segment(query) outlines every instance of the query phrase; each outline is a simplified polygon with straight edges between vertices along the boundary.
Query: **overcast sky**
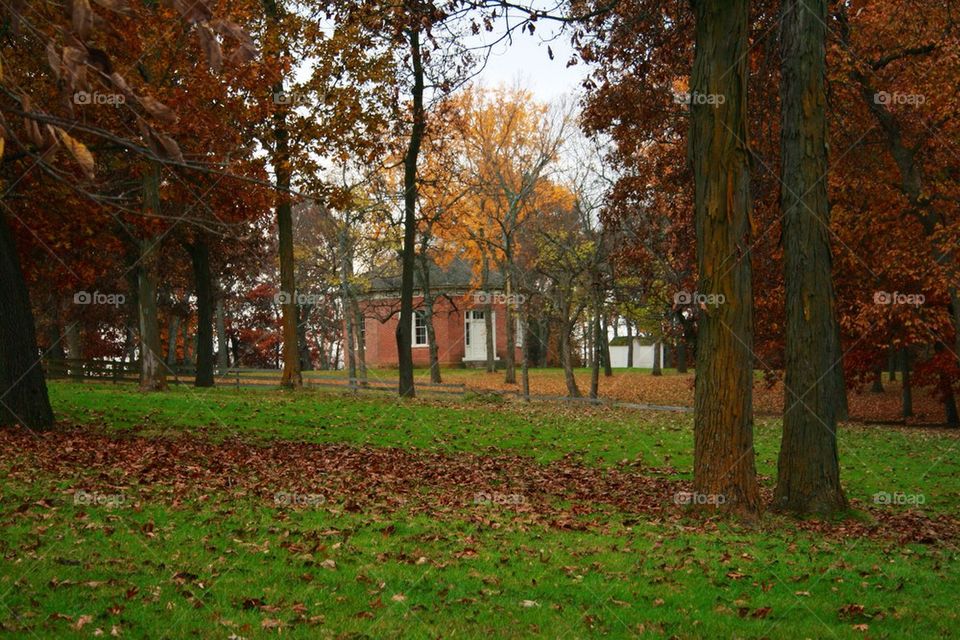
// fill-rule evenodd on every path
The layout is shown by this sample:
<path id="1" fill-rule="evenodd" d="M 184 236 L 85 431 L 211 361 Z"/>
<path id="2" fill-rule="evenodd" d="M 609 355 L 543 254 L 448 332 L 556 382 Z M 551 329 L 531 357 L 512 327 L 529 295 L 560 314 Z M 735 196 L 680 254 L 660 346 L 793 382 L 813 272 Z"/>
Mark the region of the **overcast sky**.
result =
<path id="1" fill-rule="evenodd" d="M 576 93 L 588 70 L 582 63 L 572 67 L 566 67 L 573 52 L 567 34 L 558 34 L 555 25 L 545 21 L 539 21 L 535 34 L 515 33 L 512 43 L 502 42 L 494 47 L 489 62 L 477 80 L 487 85 L 512 84 L 519 80 L 523 85 L 532 90 L 537 98 L 543 101 L 550 101 L 562 95 Z M 482 42 L 491 42 L 502 36 L 502 31 L 482 35 Z M 548 44 L 553 51 L 554 59 L 550 60 L 547 49 Z"/>

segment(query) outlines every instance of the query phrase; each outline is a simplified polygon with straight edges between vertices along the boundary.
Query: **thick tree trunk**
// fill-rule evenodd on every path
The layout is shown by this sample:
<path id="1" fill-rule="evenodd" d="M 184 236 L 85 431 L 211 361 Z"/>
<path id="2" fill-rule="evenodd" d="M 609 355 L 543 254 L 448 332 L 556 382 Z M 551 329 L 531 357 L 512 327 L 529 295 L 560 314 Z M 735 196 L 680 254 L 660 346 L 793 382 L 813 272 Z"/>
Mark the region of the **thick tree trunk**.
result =
<path id="1" fill-rule="evenodd" d="M 829 207 L 826 178 L 828 166 L 825 79 L 826 0 L 783 0 L 781 30 L 781 113 L 781 190 L 786 298 L 786 324 L 785 409 L 774 507 L 800 513 L 830 513 L 847 509 L 847 502 L 841 486 L 836 434 L 838 413 L 845 414 L 845 391 L 831 270 L 832 261 L 829 234 Z"/>
<path id="2" fill-rule="evenodd" d="M 19 425 L 36 430 L 48 429 L 54 425 L 54 417 L 50 404 L 36 339 L 36 331 L 26 283 L 21 268 L 15 241 L 6 213 L 0 211 L 0 396 L 0 425 Z"/>
<path id="3" fill-rule="evenodd" d="M 891 344 L 888 351 L 888 381 L 892 382 L 897 380 L 896 372 L 897 370 L 897 352 Z"/>
<path id="4" fill-rule="evenodd" d="M 633 368 L 634 364 L 634 340 L 632 328 L 632 324 L 628 321 L 626 324 L 626 333 L 628 341 L 627 358 L 627 368 Z"/>
<path id="5" fill-rule="evenodd" d="M 209 247 L 202 238 L 198 238 L 193 244 L 186 247 L 191 259 L 197 303 L 197 326 L 196 335 L 197 343 L 194 387 L 214 387 L 213 315 L 213 283 L 210 264 Z"/>
<path id="6" fill-rule="evenodd" d="M 654 351 L 652 371 L 652 376 L 662 376 L 662 351 L 661 342 L 658 340 L 654 342 Z"/>
<path id="7" fill-rule="evenodd" d="M 402 254 L 401 307 L 396 333 L 398 356 L 398 392 L 401 397 L 415 397 L 414 368 L 412 352 L 413 308 L 414 278 L 416 245 L 418 185 L 417 168 L 420 149 L 425 129 L 424 94 L 425 82 L 420 39 L 420 24 L 413 24 L 407 31 L 414 82 L 412 94 L 412 127 L 404 160 L 404 238 Z"/>
<path id="8" fill-rule="evenodd" d="M 751 519 L 759 510 L 760 502 L 753 447 L 752 391 L 753 387 L 753 334 L 749 220 L 751 207 L 747 114 L 748 0 L 693 0 L 696 22 L 696 50 L 691 83 L 692 96 L 714 97 L 712 101 L 691 100 L 691 136 L 690 153 L 695 183 L 695 222 L 697 237 L 700 292 L 724 297 L 724 303 L 706 308 L 700 317 L 695 392 L 694 489 L 697 507 L 733 511 Z"/>

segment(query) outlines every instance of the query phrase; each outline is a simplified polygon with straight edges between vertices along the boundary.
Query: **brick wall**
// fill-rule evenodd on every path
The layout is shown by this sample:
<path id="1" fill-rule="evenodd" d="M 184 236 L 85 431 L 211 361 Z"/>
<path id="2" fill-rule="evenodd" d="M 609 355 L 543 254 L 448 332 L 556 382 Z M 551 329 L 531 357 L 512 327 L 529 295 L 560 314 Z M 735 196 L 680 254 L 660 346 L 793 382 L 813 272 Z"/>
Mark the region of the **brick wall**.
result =
<path id="1" fill-rule="evenodd" d="M 364 314 L 366 335 L 365 345 L 367 365 L 373 367 L 396 367 L 398 363 L 396 344 L 396 330 L 399 313 L 399 299 L 380 299 L 360 300 L 360 307 Z M 462 366 L 465 353 L 464 336 L 464 322 L 465 310 L 482 309 L 484 305 L 475 303 L 472 294 L 464 295 L 451 295 L 452 301 L 446 297 L 440 297 L 435 302 L 433 319 L 438 348 L 438 359 L 442 366 Z M 503 360 L 506 347 L 505 308 L 503 304 L 493 304 L 495 322 L 496 350 L 497 358 Z M 418 367 L 429 367 L 429 350 L 427 346 L 414 346 L 412 350 L 414 363 Z M 421 308 L 422 296 L 414 296 L 414 309 Z M 516 346 L 515 353 L 518 364 L 521 357 L 521 349 Z"/>

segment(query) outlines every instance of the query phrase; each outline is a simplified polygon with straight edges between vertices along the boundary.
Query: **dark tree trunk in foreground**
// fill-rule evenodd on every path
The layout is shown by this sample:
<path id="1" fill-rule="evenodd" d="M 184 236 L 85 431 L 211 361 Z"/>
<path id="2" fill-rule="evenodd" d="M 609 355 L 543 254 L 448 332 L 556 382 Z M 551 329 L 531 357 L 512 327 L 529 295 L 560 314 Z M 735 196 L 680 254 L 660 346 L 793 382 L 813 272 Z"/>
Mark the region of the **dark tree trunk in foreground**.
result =
<path id="1" fill-rule="evenodd" d="M 781 27 L 782 80 L 781 85 L 781 190 L 786 298 L 786 324 L 785 409 L 774 507 L 800 513 L 831 513 L 848 508 L 841 485 L 836 434 L 838 411 L 844 413 L 842 366 L 831 272 L 831 257 L 826 176 L 828 166 L 825 81 L 826 0 L 784 0 Z"/>
<path id="2" fill-rule="evenodd" d="M 55 422 L 50 404 L 36 341 L 36 331 L 26 283 L 20 266 L 19 257 L 12 231 L 6 213 L 0 212 L 0 425 L 19 425 L 38 430 L 50 428 Z"/>
<path id="3" fill-rule="evenodd" d="M 418 158 L 425 128 L 424 99 L 424 76 L 420 40 L 420 23 L 411 24 L 408 34 L 412 67 L 414 77 L 412 127 L 404 162 L 404 240 L 402 254 L 401 305 L 398 325 L 396 331 L 396 339 L 398 352 L 399 384 L 398 392 L 401 397 L 415 397 L 413 356 L 412 355 L 413 299 L 416 243 L 416 212 L 418 196 L 417 173 Z"/>
<path id="4" fill-rule="evenodd" d="M 166 361 L 168 366 L 172 369 L 177 365 L 177 340 L 179 335 L 181 319 L 175 310 L 171 312 L 168 324 L 167 351 Z M 186 342 L 184 342 L 184 359 L 187 360 L 188 350 Z"/>
<path id="5" fill-rule="evenodd" d="M 884 389 L 882 381 L 882 369 L 879 365 L 874 371 L 873 383 L 871 389 L 871 393 L 883 393 Z"/>
<path id="6" fill-rule="evenodd" d="M 214 383 L 213 312 L 214 306 L 212 278 L 210 264 L 209 247 L 203 239 L 197 239 L 192 245 L 185 245 L 191 259 L 197 299 L 197 325 L 196 336 L 197 340 L 195 377 L 194 386 L 199 387 L 213 387 Z"/>
<path id="7" fill-rule="evenodd" d="M 561 322 L 559 341 L 561 364 L 564 371 L 564 377 L 569 397 L 576 398 L 582 397 L 577 384 L 573 369 L 571 338 L 573 323 L 567 320 Z"/>
<path id="8" fill-rule="evenodd" d="M 225 328 L 226 324 L 225 316 L 226 312 L 222 291 L 217 297 L 215 309 L 217 344 L 217 368 L 222 372 L 226 371 L 229 367 L 229 346 Z"/>
<path id="9" fill-rule="evenodd" d="M 634 364 L 634 340 L 632 328 L 632 324 L 628 321 L 626 324 L 626 336 L 628 341 L 627 360 L 627 368 L 633 368 Z"/>
<path id="10" fill-rule="evenodd" d="M 654 341 L 654 349 L 652 369 L 652 376 L 662 376 L 662 347 L 660 341 Z"/>
<path id="11" fill-rule="evenodd" d="M 610 351 L 610 346 L 608 338 L 608 321 L 604 316 L 601 330 L 602 342 L 602 350 L 604 370 L 604 377 L 612 377 L 613 373 Z"/>
<path id="12" fill-rule="evenodd" d="M 690 156 L 695 180 L 695 214 L 700 292 L 724 296 L 725 303 L 703 309 L 699 326 L 695 388 L 694 453 L 694 489 L 697 505 L 707 509 L 719 508 L 751 518 L 758 512 L 760 502 L 753 447 L 752 391 L 753 387 L 753 331 L 749 217 L 751 209 L 750 180 L 750 151 L 747 145 L 747 68 L 748 0 L 692 0 L 696 21 L 696 51 L 691 82 L 692 96 L 722 96 L 723 104 L 707 104 L 694 98 L 691 102 Z"/>

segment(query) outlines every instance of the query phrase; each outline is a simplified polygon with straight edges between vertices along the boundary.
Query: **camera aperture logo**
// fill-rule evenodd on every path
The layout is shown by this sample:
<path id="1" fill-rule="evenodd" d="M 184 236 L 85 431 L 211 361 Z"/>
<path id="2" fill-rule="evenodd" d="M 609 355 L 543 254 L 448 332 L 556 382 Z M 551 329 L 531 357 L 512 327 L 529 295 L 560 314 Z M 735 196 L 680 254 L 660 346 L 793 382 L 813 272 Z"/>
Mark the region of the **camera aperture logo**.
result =
<path id="1" fill-rule="evenodd" d="M 679 291 L 674 294 L 674 306 L 680 306 L 693 305 L 699 307 L 713 306 L 715 307 L 725 303 L 727 298 L 722 294 L 702 294 L 698 292 Z"/>
<path id="2" fill-rule="evenodd" d="M 323 296 L 318 294 L 297 292 L 292 294 L 284 291 L 279 291 L 274 296 L 274 302 L 279 305 L 294 303 L 298 306 L 315 306 L 320 304 L 323 300 Z"/>
<path id="3" fill-rule="evenodd" d="M 508 306 L 519 306 L 524 304 L 527 298 L 522 294 L 507 294 L 500 292 L 496 292 L 476 291 L 473 296 L 475 304 L 502 304 Z"/>
<path id="4" fill-rule="evenodd" d="M 726 496 L 722 494 L 702 494 L 697 492 L 687 491 L 681 491 L 674 494 L 674 503 L 678 505 L 714 505 L 718 506 L 726 503 Z"/>
<path id="5" fill-rule="evenodd" d="M 126 495 L 122 493 L 116 494 L 107 494 L 95 491 L 93 492 L 88 492 L 84 490 L 78 490 L 73 496 L 73 504 L 79 506 L 94 506 L 112 508 L 118 508 L 124 506 L 127 502 Z"/>
<path id="6" fill-rule="evenodd" d="M 279 506 L 315 507 L 324 505 L 327 501 L 324 495 L 311 493 L 307 494 L 294 492 L 277 492 L 274 496 L 274 503 Z"/>
<path id="7" fill-rule="evenodd" d="M 905 305 L 919 307 L 925 303 L 925 296 L 919 293 L 911 294 L 897 292 L 875 291 L 873 298 L 874 304 L 883 305 Z"/>
<path id="8" fill-rule="evenodd" d="M 495 492 L 479 492 L 474 494 L 473 499 L 473 503 L 477 505 L 521 505 L 527 502 L 526 498 L 521 494 L 507 494 Z"/>
<path id="9" fill-rule="evenodd" d="M 726 102 L 726 96 L 722 94 L 703 94 L 695 91 L 693 92 L 675 92 L 673 95 L 673 100 L 675 104 L 699 106 L 711 106 L 716 107 L 722 105 Z"/>
<path id="10" fill-rule="evenodd" d="M 104 293 L 97 291 L 92 292 L 82 291 L 74 293 L 73 300 L 73 304 L 84 305 L 107 305 L 117 307 L 124 305 L 126 301 L 125 294 L 110 294 Z"/>
<path id="11" fill-rule="evenodd" d="M 897 92 L 891 92 L 881 91 L 874 94 L 874 103 L 880 105 L 888 106 L 893 105 L 898 105 L 919 106 L 925 104 L 926 100 L 926 96 L 922 94 L 909 94 Z"/>
<path id="12" fill-rule="evenodd" d="M 73 97 L 73 102 L 78 105 L 109 106 L 119 107 L 126 103 L 126 96 L 118 93 L 101 93 L 97 92 L 77 91 Z"/>

